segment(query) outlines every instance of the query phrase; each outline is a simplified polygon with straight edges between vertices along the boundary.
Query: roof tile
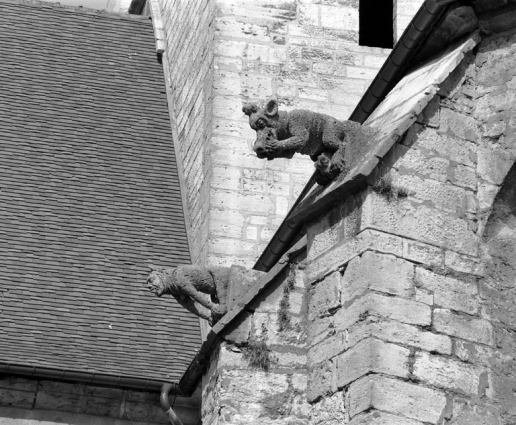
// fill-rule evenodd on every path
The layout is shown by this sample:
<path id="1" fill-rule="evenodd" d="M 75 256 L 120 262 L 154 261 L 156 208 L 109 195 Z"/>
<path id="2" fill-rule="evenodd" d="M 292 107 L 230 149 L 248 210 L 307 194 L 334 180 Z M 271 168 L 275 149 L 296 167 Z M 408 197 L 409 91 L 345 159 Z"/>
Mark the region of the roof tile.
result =
<path id="1" fill-rule="evenodd" d="M 157 299 L 144 289 L 148 264 L 176 265 L 190 262 L 177 171 L 164 88 L 163 72 L 155 57 L 153 29 L 149 20 L 44 4 L 17 3 L 11 0 L 0 0 L 0 43 L 2 54 L 0 67 L 0 221 L 0 361 L 39 366 L 176 381 L 183 373 L 199 345 L 200 338 L 197 318 L 186 312 L 171 299 Z"/>

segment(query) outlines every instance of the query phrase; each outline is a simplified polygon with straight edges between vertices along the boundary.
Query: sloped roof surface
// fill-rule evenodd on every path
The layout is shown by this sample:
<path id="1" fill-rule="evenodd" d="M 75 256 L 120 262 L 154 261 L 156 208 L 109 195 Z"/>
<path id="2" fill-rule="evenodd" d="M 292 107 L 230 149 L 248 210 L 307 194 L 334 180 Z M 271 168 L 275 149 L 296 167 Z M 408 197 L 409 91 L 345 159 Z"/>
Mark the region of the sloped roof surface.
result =
<path id="1" fill-rule="evenodd" d="M 166 380 L 179 380 L 200 343 L 198 319 L 178 306 L 171 297 L 158 299 L 144 288 L 149 264 L 169 266 L 190 263 L 161 65 L 156 61 L 152 23 L 147 19 L 65 8 L 50 4 L 20 3 L 0 0 L 0 362 Z"/>

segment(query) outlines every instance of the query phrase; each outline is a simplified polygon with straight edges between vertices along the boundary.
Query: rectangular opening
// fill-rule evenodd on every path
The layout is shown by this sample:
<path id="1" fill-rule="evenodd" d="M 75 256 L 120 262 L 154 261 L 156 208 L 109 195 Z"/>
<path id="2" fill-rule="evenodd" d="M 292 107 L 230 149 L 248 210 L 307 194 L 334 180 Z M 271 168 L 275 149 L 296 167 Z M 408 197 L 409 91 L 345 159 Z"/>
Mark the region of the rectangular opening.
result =
<path id="1" fill-rule="evenodd" d="M 359 45 L 372 47 L 393 48 L 394 41 L 393 18 L 394 7 L 393 0 L 359 0 Z"/>

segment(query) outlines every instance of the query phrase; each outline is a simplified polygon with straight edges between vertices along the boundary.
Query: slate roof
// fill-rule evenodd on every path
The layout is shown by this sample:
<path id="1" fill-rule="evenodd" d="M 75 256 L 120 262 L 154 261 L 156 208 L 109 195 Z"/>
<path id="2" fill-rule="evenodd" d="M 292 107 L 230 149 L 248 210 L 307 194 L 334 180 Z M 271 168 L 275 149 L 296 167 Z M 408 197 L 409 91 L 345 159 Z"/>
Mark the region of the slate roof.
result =
<path id="1" fill-rule="evenodd" d="M 48 3 L 25 3 L 0 0 L 0 362 L 164 380 L 179 380 L 200 344 L 198 319 L 178 306 L 171 297 L 158 299 L 144 288 L 149 264 L 169 266 L 190 263 L 162 69 L 156 59 L 152 24 L 148 19 L 68 8 Z"/>

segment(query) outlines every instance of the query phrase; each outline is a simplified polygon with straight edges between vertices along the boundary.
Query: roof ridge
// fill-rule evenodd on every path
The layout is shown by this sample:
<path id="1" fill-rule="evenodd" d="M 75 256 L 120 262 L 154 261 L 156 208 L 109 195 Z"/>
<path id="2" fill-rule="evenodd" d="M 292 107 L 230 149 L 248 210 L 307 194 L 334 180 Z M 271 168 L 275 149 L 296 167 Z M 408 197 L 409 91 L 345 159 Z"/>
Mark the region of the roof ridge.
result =
<path id="1" fill-rule="evenodd" d="M 54 2 L 37 0 L 0 0 L 0 4 L 10 4 L 22 6 L 53 9 L 56 11 L 60 11 L 72 13 L 80 13 L 88 15 L 94 15 L 100 17 L 111 19 L 118 19 L 132 21 L 151 21 L 151 16 L 135 15 L 126 13 L 114 12 L 108 11 L 104 9 L 96 9 L 79 6 L 72 6 L 62 5 L 58 2 Z"/>

